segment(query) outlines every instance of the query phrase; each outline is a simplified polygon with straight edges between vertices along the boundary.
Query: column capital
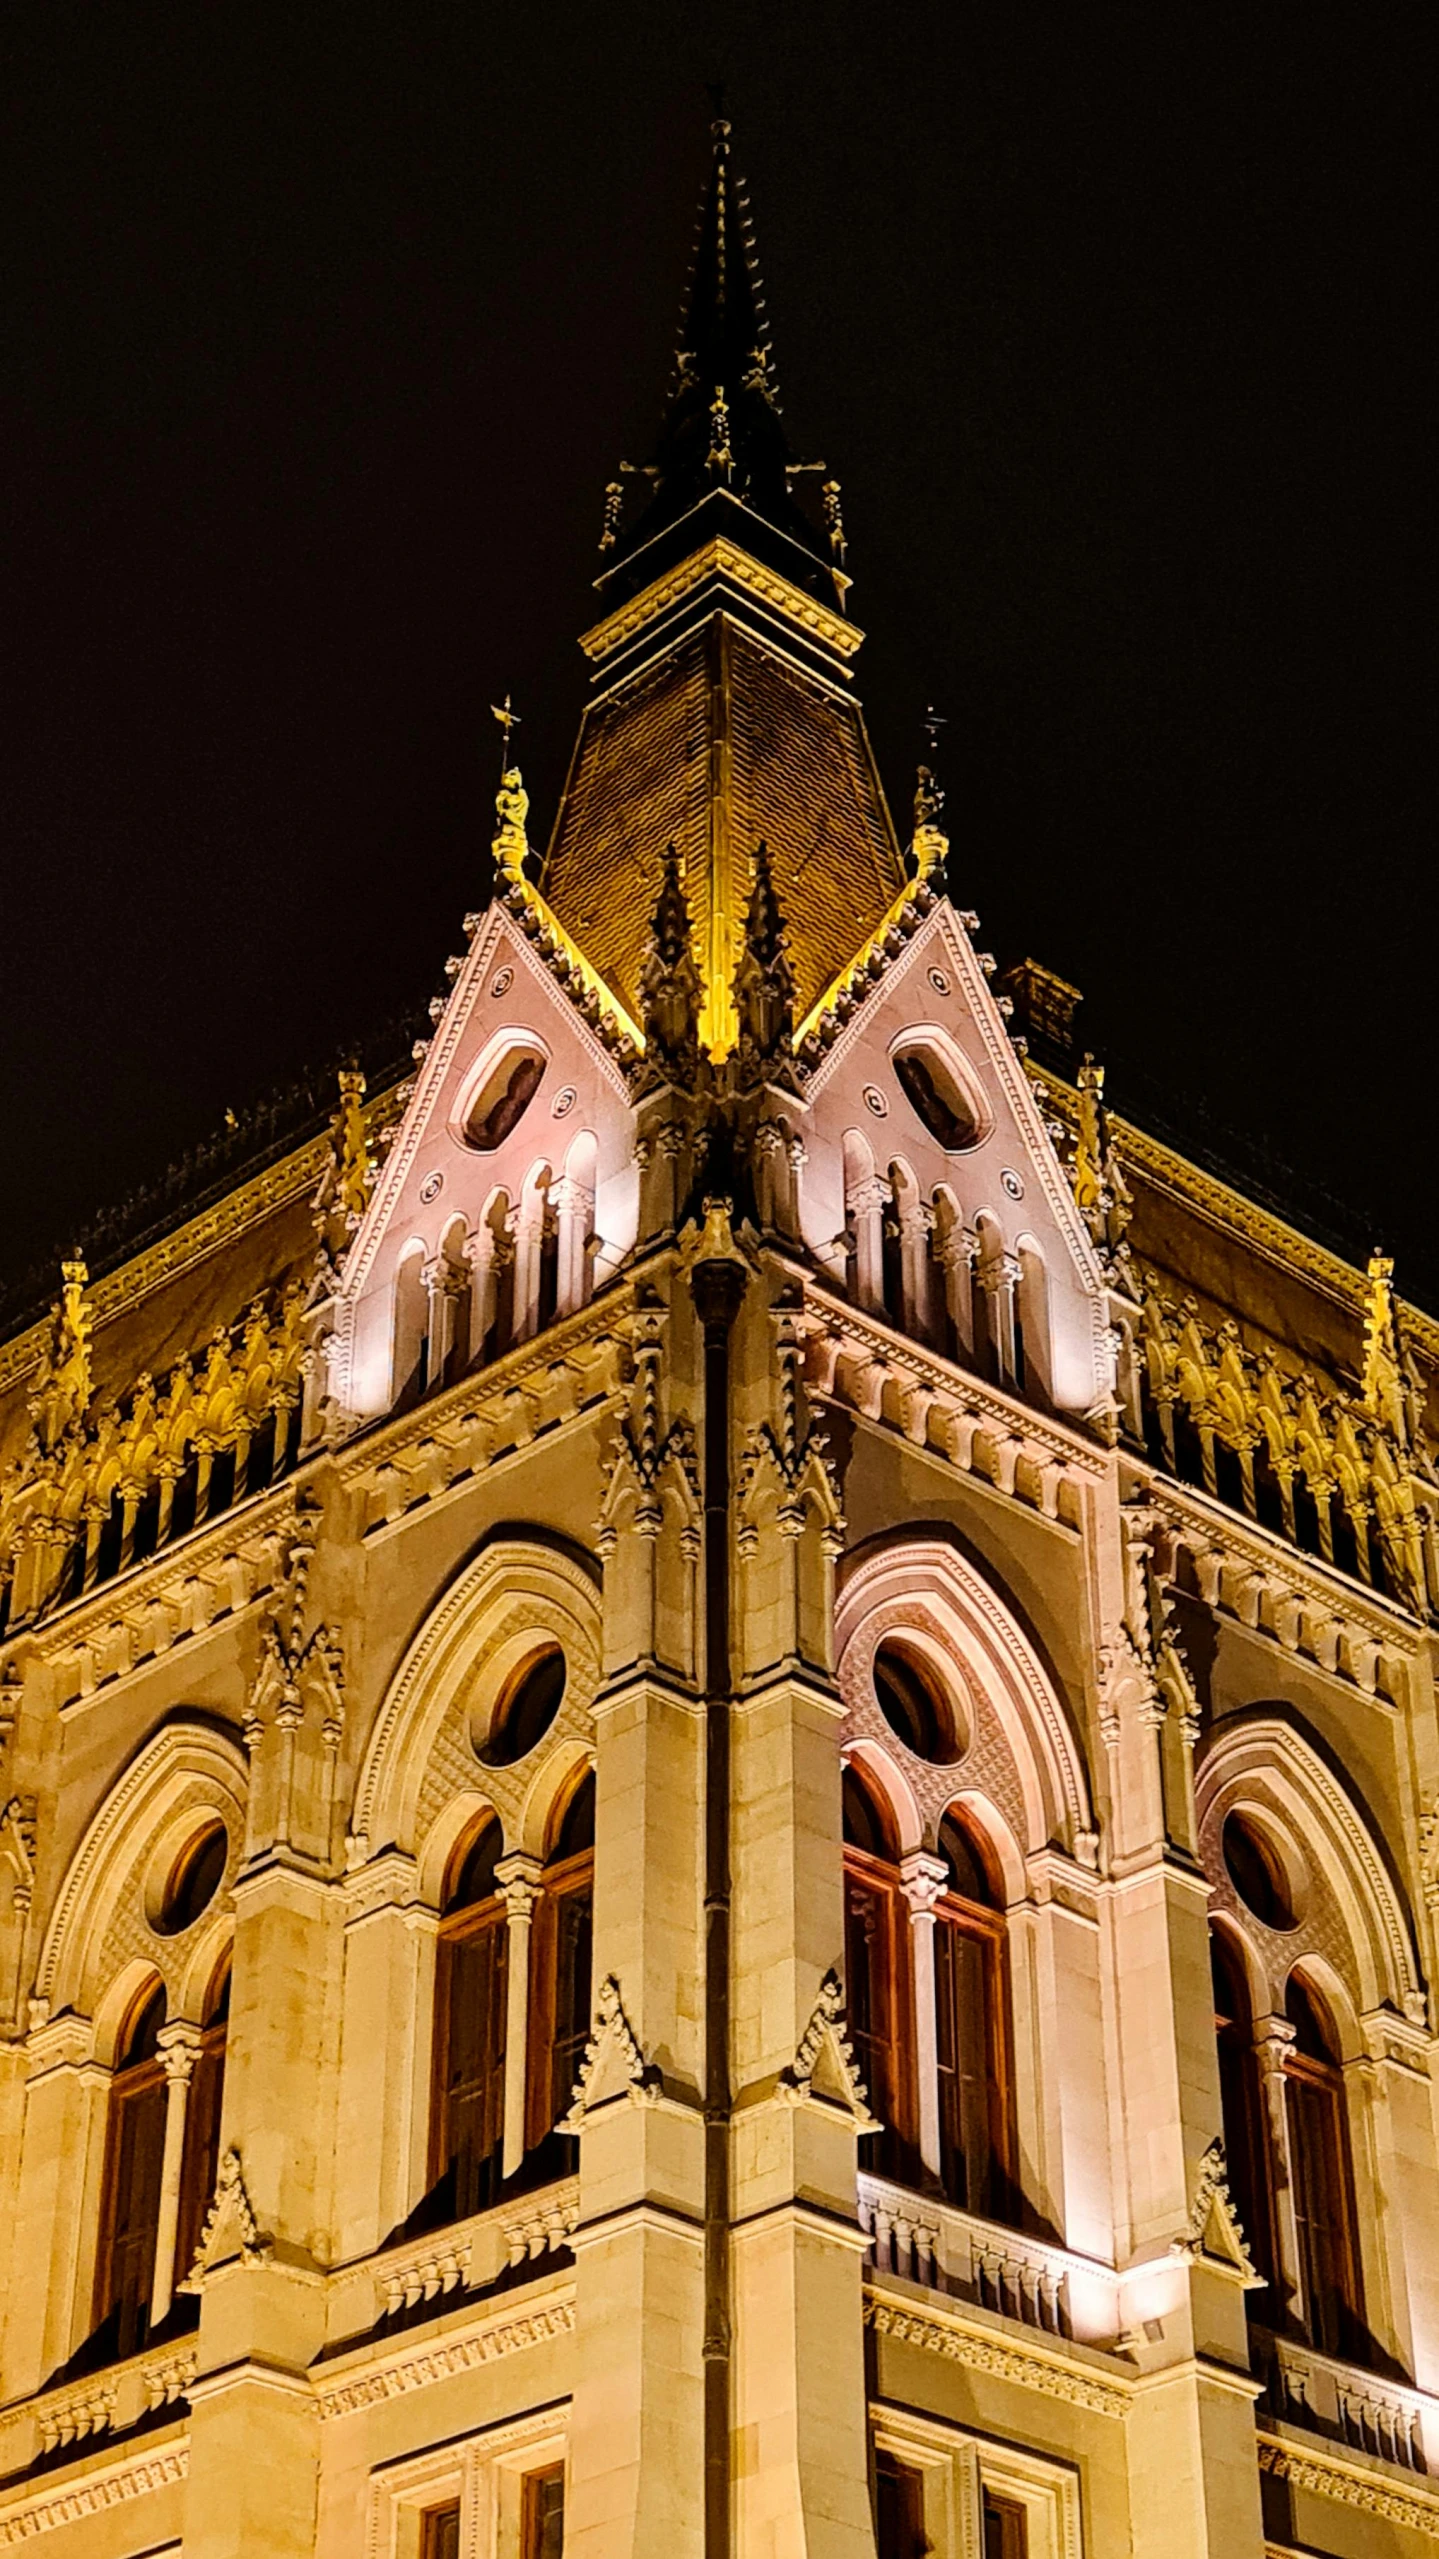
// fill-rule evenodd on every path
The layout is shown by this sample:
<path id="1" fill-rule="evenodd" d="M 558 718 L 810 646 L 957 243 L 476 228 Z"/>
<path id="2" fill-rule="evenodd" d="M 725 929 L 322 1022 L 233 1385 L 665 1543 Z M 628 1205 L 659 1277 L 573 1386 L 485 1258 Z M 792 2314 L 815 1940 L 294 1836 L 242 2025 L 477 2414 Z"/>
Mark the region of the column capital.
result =
<path id="1" fill-rule="evenodd" d="M 543 1868 L 540 1860 L 527 1852 L 517 1851 L 499 1860 L 494 1869 L 510 1922 L 528 1920 L 541 1893 Z"/>
<path id="2" fill-rule="evenodd" d="M 188 2082 L 193 2072 L 198 2055 L 202 2032 L 199 2024 L 186 2020 L 175 2020 L 162 2027 L 157 2035 L 157 2047 L 168 2083 Z"/>
<path id="3" fill-rule="evenodd" d="M 931 1914 L 937 1901 L 949 1883 L 949 1866 L 941 1856 L 921 1850 L 910 1852 L 900 1860 L 899 1889 L 909 1907 L 912 1920 Z"/>

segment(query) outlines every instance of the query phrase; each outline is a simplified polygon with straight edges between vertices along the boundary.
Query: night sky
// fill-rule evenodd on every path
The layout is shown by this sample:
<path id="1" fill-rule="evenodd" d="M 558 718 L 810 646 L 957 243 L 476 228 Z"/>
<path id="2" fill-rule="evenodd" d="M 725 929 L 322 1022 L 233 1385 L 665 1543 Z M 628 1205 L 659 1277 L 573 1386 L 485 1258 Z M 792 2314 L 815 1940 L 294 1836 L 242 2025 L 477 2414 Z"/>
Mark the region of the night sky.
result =
<path id="1" fill-rule="evenodd" d="M 1206 1114 L 1279 1158 L 1300 1200 L 1322 1187 L 1399 1255 L 1401 1286 L 1439 1309 L 1439 1216 L 1432 1199 L 1432 522 L 1420 440 L 1433 408 L 1425 172 L 1434 132 L 1426 8 L 1184 8 L 541 7 L 70 6 L 28 0 L 0 34 L 0 452 L 3 456 L 3 1232 L 0 1277 L 44 1255 L 235 1110 L 429 997 L 484 873 L 498 742 L 487 704 L 513 690 L 535 841 L 546 837 L 580 709 L 604 482 L 654 437 L 708 147 L 706 82 L 721 75 L 751 196 L 789 432 L 842 478 L 863 699 L 903 827 L 927 701 L 947 714 L 943 760 L 958 887 L 1003 962 L 1031 952 L 1080 985 L 1115 1103 L 1218 1141 Z"/>

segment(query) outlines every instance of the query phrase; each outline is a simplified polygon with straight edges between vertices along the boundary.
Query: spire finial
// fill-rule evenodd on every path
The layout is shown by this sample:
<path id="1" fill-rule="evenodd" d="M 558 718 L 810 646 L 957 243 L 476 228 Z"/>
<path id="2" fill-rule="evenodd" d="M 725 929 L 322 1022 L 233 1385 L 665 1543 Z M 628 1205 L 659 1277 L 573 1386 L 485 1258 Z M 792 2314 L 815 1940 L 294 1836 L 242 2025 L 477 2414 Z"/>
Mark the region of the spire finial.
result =
<path id="1" fill-rule="evenodd" d="M 753 881 L 746 916 L 744 945 L 735 974 L 734 995 L 739 1027 L 737 1058 L 741 1086 L 793 1075 L 794 979 L 785 944 L 784 923 L 775 888 L 767 842 L 762 838 L 755 848 Z"/>
<path id="2" fill-rule="evenodd" d="M 702 984 L 692 951 L 691 922 L 675 844 L 671 841 L 665 853 L 660 888 L 650 924 L 649 945 L 639 985 L 642 1026 L 646 1043 L 643 1089 L 666 1082 L 692 1086 L 699 1064 L 698 1028 Z"/>
<path id="3" fill-rule="evenodd" d="M 744 533 L 794 581 L 840 592 L 847 586 L 837 481 L 824 492 L 822 527 L 802 508 L 790 483 L 794 461 L 781 421 L 774 359 L 746 192 L 735 162 L 722 90 L 711 85 L 711 164 L 702 199 L 678 338 L 673 381 L 652 464 L 647 502 L 629 526 L 621 523 L 622 504 L 609 489 L 602 543 L 606 577 L 708 498 L 720 509 L 726 490 L 751 519 Z M 726 512 L 726 530 L 734 539 L 744 520 Z"/>

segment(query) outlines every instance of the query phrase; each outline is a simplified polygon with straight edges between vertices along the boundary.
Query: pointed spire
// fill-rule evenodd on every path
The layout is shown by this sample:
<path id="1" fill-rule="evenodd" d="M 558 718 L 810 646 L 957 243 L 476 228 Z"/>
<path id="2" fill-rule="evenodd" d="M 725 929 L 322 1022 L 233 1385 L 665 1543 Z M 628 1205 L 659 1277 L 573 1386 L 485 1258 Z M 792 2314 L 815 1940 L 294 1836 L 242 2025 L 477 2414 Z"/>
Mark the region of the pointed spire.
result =
<path id="1" fill-rule="evenodd" d="M 692 1086 L 699 1066 L 698 1026 L 702 985 L 692 951 L 690 916 L 675 845 L 671 841 L 665 855 L 660 889 L 651 921 L 648 950 L 640 981 L 641 1021 L 646 1043 L 641 1091 L 663 1082 Z"/>
<path id="2" fill-rule="evenodd" d="M 787 953 L 784 924 L 775 890 L 767 843 L 762 839 L 756 846 L 752 888 L 746 917 L 744 946 L 734 977 L 734 996 L 739 1025 L 737 1056 L 741 1086 L 764 1080 L 789 1080 L 793 1078 L 794 979 Z"/>
<path id="3" fill-rule="evenodd" d="M 621 466 L 630 479 L 648 481 L 648 503 L 628 529 L 622 523 L 624 481 L 608 487 L 601 549 L 606 555 L 605 576 L 721 487 L 753 515 L 824 566 L 843 587 L 844 547 L 837 482 L 826 482 L 823 530 L 812 523 L 792 494 L 791 479 L 801 469 L 823 474 L 825 465 L 796 462 L 780 417 L 778 386 L 747 194 L 733 161 L 730 123 L 720 114 L 712 125 L 712 163 L 700 206 L 695 246 L 682 312 L 672 383 L 652 462 L 639 471 Z"/>

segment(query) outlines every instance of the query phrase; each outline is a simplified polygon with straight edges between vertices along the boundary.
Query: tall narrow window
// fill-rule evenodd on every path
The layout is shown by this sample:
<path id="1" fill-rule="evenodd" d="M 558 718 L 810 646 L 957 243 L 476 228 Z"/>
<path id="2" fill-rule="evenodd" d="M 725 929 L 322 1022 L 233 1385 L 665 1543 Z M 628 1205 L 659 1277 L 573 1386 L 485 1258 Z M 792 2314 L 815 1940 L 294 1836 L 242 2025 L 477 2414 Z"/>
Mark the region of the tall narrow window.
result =
<path id="1" fill-rule="evenodd" d="M 216 2187 L 220 2147 L 220 2135 L 230 1999 L 230 1969 L 228 1957 L 209 1994 L 186 2109 L 175 2266 L 177 2279 L 184 2280 L 193 2264 Z"/>
<path id="2" fill-rule="evenodd" d="M 1029 2548 L 1028 2517 L 1025 2507 L 985 2485 L 982 2490 L 983 2559 L 1028 2559 Z"/>
<path id="3" fill-rule="evenodd" d="M 935 1908 L 936 2035 L 942 2174 L 945 2193 L 961 2208 L 996 2221 L 1018 2219 L 1013 2173 L 1012 2077 L 1007 2026 L 1005 1923 L 986 1854 L 967 1826 L 953 1813 L 940 1824 L 939 1847 L 949 1869 L 948 1886 Z"/>
<path id="4" fill-rule="evenodd" d="M 1363 2360 L 1367 2350 L 1345 2089 L 1339 2051 L 1331 2020 L 1316 1994 L 1295 1974 L 1286 1990 L 1286 2014 L 1295 2031 L 1295 2044 L 1284 2065 L 1302 2282 L 1310 2343 L 1321 2352 L 1352 2360 Z"/>
<path id="5" fill-rule="evenodd" d="M 460 2505 L 457 2500 L 425 2511 L 420 2520 L 419 2559 L 460 2559 Z"/>
<path id="6" fill-rule="evenodd" d="M 496 1884 L 495 1865 L 503 1847 L 499 1823 L 490 1817 L 460 1850 L 449 1881 L 437 1952 L 430 2213 L 442 2219 L 462 2219 L 495 2202 L 501 2177 L 507 1978 L 506 1906 Z"/>
<path id="7" fill-rule="evenodd" d="M 521 2540 L 521 2559 L 562 2559 L 564 2536 L 565 2478 L 563 2464 L 555 2464 L 540 2471 L 526 2475 L 523 2485 Z"/>
<path id="8" fill-rule="evenodd" d="M 569 2109 L 591 2030 L 593 1883 L 595 1819 L 595 1782 L 588 1772 L 569 1798 L 556 1825 L 545 1867 L 537 1937 L 538 1992 L 534 2067 L 531 2074 L 532 2140 L 543 2143 Z"/>
<path id="9" fill-rule="evenodd" d="M 911 1994 L 907 1964 L 908 1922 L 899 1890 L 897 1852 L 885 1810 L 853 1765 L 843 1775 L 847 2027 L 872 2111 L 883 2129 L 866 2139 L 867 2165 L 880 2174 L 906 2180 L 912 2173 L 912 2093 L 906 2055 L 913 2049 L 908 2030 Z"/>
<path id="10" fill-rule="evenodd" d="M 153 2280 L 167 2108 L 166 2080 L 157 2041 L 165 2016 L 165 1991 L 158 1982 L 137 2002 L 122 2033 L 109 2100 L 101 2224 L 93 2315 L 108 2350 L 117 2360 L 140 2350 L 147 2338 Z"/>
<path id="11" fill-rule="evenodd" d="M 1273 2285 L 1272 2205 L 1268 2141 L 1249 1993 L 1241 1955 L 1219 1928 L 1211 1931 L 1211 1956 L 1224 2144 L 1230 2192 L 1257 2272 Z M 1262 2316 L 1273 2315 L 1273 2292 L 1248 2292 L 1246 2302 Z"/>
<path id="12" fill-rule="evenodd" d="M 874 2474 L 876 2544 L 878 2559 L 925 2559 L 931 2548 L 925 2527 L 922 2473 L 886 2450 L 876 2452 Z"/>

